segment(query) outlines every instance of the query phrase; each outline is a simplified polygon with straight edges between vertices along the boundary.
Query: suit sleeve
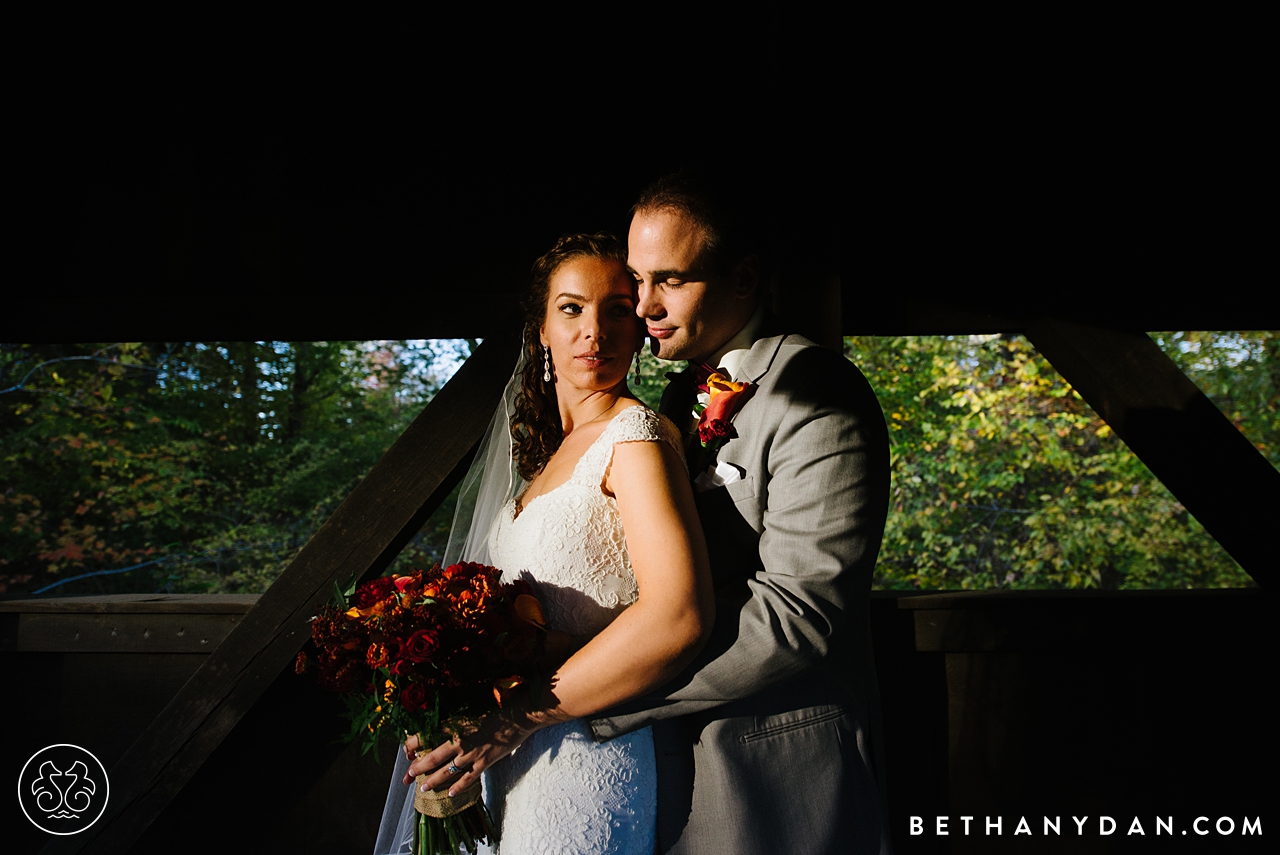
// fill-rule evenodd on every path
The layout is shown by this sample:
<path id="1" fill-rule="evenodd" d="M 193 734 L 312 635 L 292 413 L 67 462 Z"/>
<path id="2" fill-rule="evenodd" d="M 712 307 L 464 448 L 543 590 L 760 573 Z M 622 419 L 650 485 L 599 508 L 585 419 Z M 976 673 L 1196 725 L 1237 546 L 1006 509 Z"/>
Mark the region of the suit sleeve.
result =
<path id="1" fill-rule="evenodd" d="M 870 386 L 850 362 L 822 348 L 806 347 L 780 367 L 770 394 L 762 489 L 766 491 L 759 542 L 760 570 L 717 600 L 717 618 L 711 641 L 691 666 L 658 693 L 627 703 L 590 723 L 598 739 L 609 739 L 663 719 L 702 711 L 755 694 L 818 667 L 866 636 L 867 600 L 887 511 L 889 477 L 888 442 L 883 416 Z"/>

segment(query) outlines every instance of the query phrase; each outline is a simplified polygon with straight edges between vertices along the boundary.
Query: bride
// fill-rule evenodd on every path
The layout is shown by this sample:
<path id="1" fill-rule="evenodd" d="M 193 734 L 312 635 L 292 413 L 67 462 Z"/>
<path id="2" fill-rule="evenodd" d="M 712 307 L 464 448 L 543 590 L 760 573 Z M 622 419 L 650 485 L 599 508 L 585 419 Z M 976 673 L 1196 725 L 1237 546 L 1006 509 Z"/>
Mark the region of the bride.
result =
<path id="1" fill-rule="evenodd" d="M 626 374 L 643 341 L 643 327 L 636 315 L 635 283 L 625 266 L 625 247 L 610 235 L 566 235 L 536 263 L 526 310 L 525 356 L 509 430 L 511 454 L 525 489 L 501 507 L 493 521 L 474 519 L 471 531 L 483 522 L 489 559 L 509 578 L 529 578 L 537 587 L 550 627 L 576 639 L 546 687 L 535 687 L 520 704 L 482 719 L 475 731 L 429 751 L 413 736 L 406 741 L 406 785 L 419 773 L 430 773 L 426 786 L 461 791 L 487 771 L 486 801 L 499 827 L 501 855 L 619 853 L 652 854 L 656 824 L 656 774 L 652 736 L 648 728 L 597 745 L 581 719 L 654 689 L 686 666 L 707 640 L 713 617 L 713 593 L 705 547 L 675 426 L 640 403 L 627 388 Z M 388 833 L 386 815 L 379 853 Z"/>

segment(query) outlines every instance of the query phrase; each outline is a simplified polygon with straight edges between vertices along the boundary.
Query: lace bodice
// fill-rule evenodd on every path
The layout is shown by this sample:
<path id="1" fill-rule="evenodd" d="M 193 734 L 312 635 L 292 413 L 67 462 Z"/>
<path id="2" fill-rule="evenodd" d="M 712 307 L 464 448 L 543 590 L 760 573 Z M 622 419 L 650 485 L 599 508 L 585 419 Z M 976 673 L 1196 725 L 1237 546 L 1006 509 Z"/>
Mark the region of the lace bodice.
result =
<path id="1" fill-rule="evenodd" d="M 602 492 L 602 484 L 612 462 L 614 447 L 619 442 L 666 441 L 681 454 L 679 433 L 670 421 L 643 406 L 632 406 L 615 417 L 578 461 L 569 480 L 555 489 L 533 498 L 517 517 L 513 500 L 503 509 L 491 540 L 491 556 L 507 578 L 527 578 L 536 584 L 550 626 L 577 636 L 595 635 L 638 597 L 616 500 Z"/>
<path id="2" fill-rule="evenodd" d="M 538 730 L 511 755 L 486 773 L 486 801 L 501 829 L 500 855 L 652 855 L 656 825 L 656 769 L 651 730 L 646 727 L 605 743 L 596 743 L 581 719 Z M 617 442 L 666 441 L 680 453 L 680 437 L 672 422 L 642 406 L 632 406 L 615 417 L 583 455 L 566 483 L 531 500 L 518 516 L 513 501 L 503 509 L 490 540 L 492 558 L 508 577 L 529 579 L 535 584 L 550 626 L 577 635 L 595 635 L 638 597 L 617 502 L 601 491 Z"/>

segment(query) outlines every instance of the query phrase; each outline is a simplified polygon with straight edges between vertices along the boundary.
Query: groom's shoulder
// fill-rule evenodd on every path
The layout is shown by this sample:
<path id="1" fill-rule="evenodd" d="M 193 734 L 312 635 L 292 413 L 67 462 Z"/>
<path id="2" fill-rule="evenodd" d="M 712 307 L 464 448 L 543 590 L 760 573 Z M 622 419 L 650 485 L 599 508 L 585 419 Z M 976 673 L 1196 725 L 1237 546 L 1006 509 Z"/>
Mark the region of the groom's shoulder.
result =
<path id="1" fill-rule="evenodd" d="M 821 359 L 827 356 L 842 358 L 835 351 L 817 344 L 804 336 L 799 334 L 792 333 L 778 336 L 779 342 L 779 358 L 784 361 L 803 356 L 810 358 Z"/>
<path id="2" fill-rule="evenodd" d="M 784 421 L 804 422 L 816 417 L 852 420 L 877 434 L 884 430 L 884 416 L 876 394 L 861 371 L 848 358 L 801 335 L 791 333 L 756 340 L 751 350 L 759 396 L 767 403 L 764 408 L 775 417 Z"/>
<path id="3" fill-rule="evenodd" d="M 797 358 L 802 358 L 806 360 L 823 359 L 822 352 L 835 356 L 834 352 L 820 346 L 802 335 L 791 333 L 780 333 L 763 336 L 754 342 L 746 359 L 743 364 L 744 373 L 761 380 L 768 374 L 775 372 Z"/>
<path id="4" fill-rule="evenodd" d="M 829 399 L 833 396 L 843 398 L 850 397 L 863 403 L 875 403 L 875 396 L 870 385 L 856 365 L 841 353 L 816 343 L 802 335 L 792 333 L 771 336 L 757 340 L 751 349 L 752 367 L 764 391 L 768 389 L 793 392 L 804 390 L 810 392 L 805 398 Z"/>

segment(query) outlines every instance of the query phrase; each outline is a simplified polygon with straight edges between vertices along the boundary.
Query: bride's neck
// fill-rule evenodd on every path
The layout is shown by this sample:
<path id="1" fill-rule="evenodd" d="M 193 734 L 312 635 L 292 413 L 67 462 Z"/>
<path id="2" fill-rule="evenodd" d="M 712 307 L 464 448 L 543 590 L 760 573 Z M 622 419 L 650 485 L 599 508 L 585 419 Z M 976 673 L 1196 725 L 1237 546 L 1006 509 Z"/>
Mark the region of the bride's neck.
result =
<path id="1" fill-rule="evenodd" d="M 562 394 L 557 389 L 557 398 L 563 434 L 566 438 L 577 428 L 603 419 L 622 402 L 635 398 L 624 385 L 620 388 L 615 388 L 605 392 L 577 390 L 568 394 Z"/>

